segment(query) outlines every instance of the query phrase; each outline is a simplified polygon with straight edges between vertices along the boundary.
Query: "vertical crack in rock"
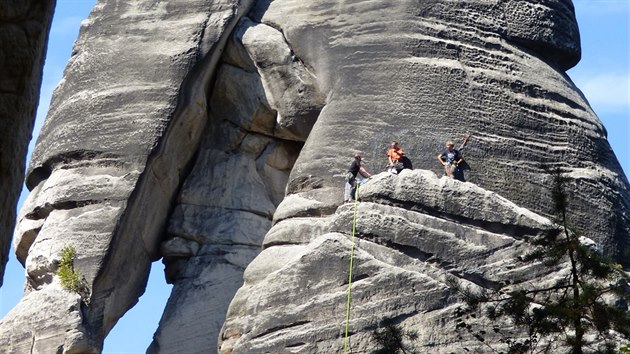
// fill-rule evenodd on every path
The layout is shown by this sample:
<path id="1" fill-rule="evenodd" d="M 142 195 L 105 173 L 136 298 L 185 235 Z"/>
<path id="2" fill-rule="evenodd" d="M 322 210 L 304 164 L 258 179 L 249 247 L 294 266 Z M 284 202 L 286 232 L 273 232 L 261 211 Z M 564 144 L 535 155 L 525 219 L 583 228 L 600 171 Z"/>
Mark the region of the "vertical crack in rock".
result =
<path id="1" fill-rule="evenodd" d="M 245 18 L 235 30 L 225 51 L 210 97 L 209 120 L 196 161 L 181 190 L 168 227 L 169 239 L 162 244 L 162 248 L 168 281 L 174 284 L 170 299 L 148 353 L 191 352 L 217 347 L 217 340 L 229 303 L 242 282 L 242 275 L 245 268 L 259 252 L 263 237 L 270 228 L 273 213 L 284 196 L 289 173 L 324 103 L 315 81 L 303 64 L 291 59 L 291 50 L 280 32 L 263 24 L 257 24 Z"/>

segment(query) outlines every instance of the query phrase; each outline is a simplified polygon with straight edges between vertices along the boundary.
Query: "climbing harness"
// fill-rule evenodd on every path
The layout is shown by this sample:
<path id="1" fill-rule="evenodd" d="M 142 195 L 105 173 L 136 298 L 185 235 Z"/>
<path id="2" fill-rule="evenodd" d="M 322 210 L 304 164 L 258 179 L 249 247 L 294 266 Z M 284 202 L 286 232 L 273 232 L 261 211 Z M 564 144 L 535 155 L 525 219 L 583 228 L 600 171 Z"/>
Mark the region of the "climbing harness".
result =
<path id="1" fill-rule="evenodd" d="M 349 349 L 349 336 L 348 338 L 350 313 L 351 299 L 352 274 L 353 270 L 353 262 L 355 246 L 355 236 L 357 220 L 357 210 L 358 200 L 359 194 L 360 184 L 358 184 L 355 192 L 354 211 L 352 230 L 352 244 L 350 258 L 349 272 L 348 285 L 347 296 L 346 319 L 345 327 L 344 350 L 344 354 L 347 354 Z"/>

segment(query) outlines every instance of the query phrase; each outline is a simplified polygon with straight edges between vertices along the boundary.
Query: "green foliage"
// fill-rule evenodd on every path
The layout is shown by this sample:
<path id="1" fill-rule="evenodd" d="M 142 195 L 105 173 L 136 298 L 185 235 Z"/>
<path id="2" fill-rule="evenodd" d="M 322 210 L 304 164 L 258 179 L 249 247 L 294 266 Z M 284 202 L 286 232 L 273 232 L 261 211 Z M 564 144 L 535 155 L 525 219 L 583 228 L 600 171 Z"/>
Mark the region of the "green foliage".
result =
<path id="1" fill-rule="evenodd" d="M 413 353 L 409 347 L 404 344 L 404 340 L 413 341 L 417 339 L 417 334 L 412 331 L 406 331 L 392 321 L 393 320 L 386 319 L 380 323 L 379 328 L 375 329 L 372 334 L 373 339 L 377 342 L 378 348 L 374 353 L 377 354 L 388 354 L 409 353 Z"/>
<path id="2" fill-rule="evenodd" d="M 61 259 L 58 267 L 56 271 L 56 275 L 59 276 L 62 287 L 67 290 L 78 294 L 85 298 L 86 298 L 87 287 L 81 274 L 74 269 L 74 260 L 76 256 L 75 248 L 71 245 L 68 245 L 61 250 Z"/>
<path id="3" fill-rule="evenodd" d="M 571 348 L 571 353 L 580 354 L 588 347 L 597 346 L 600 353 L 616 353 L 619 337 L 630 338 L 630 318 L 627 305 L 630 292 L 627 276 L 621 271 L 621 267 L 583 244 L 577 234 L 571 231 L 567 223 L 568 195 L 564 189 L 567 180 L 556 170 L 552 192 L 557 215 L 556 223 L 560 227 L 531 242 L 538 248 L 530 254 L 520 258 L 520 262 L 536 262 L 551 267 L 562 264 L 569 264 L 569 274 L 548 288 L 504 288 L 494 292 L 475 294 L 460 290 L 468 305 L 458 313 L 456 330 L 467 333 L 495 352 L 500 352 L 488 343 L 488 333 L 476 326 L 477 318 L 470 316 L 475 312 L 485 311 L 485 316 L 492 320 L 502 319 L 514 326 L 515 331 L 507 331 L 497 326 L 493 326 L 492 337 L 499 339 L 509 354 L 526 353 L 548 353 L 552 351 L 551 343 L 556 342 Z M 588 340 L 588 334 L 596 335 L 594 340 Z M 626 345 L 619 350 L 627 350 L 630 354 L 630 348 Z M 618 299 L 611 304 L 610 298 Z"/>

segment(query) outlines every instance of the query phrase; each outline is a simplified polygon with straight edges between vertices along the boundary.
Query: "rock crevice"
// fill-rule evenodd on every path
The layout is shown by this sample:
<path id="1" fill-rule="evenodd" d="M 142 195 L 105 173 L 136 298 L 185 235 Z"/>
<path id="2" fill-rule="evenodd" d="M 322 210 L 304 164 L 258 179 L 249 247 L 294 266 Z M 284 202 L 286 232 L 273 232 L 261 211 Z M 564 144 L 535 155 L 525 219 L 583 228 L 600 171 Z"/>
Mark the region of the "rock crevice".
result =
<path id="1" fill-rule="evenodd" d="M 236 290 L 242 285 L 242 274 L 246 266 L 259 252 L 264 234 L 271 228 L 271 218 L 284 195 L 289 173 L 313 124 L 323 105 L 315 82 L 305 76 L 305 68 L 290 58 L 290 51 L 281 33 L 263 24 L 255 24 L 245 17 L 234 31 L 223 55 L 211 93 L 207 127 L 194 167 L 184 183 L 168 226 L 169 238 L 162 246 L 168 281 L 175 285 L 149 352 L 153 353 L 178 351 L 195 352 L 199 347 L 214 348 L 227 307 Z M 188 294 L 185 303 L 180 298 L 181 294 Z M 192 313 L 196 314 L 193 318 L 183 317 Z M 205 338 L 202 345 L 198 339 Z"/>

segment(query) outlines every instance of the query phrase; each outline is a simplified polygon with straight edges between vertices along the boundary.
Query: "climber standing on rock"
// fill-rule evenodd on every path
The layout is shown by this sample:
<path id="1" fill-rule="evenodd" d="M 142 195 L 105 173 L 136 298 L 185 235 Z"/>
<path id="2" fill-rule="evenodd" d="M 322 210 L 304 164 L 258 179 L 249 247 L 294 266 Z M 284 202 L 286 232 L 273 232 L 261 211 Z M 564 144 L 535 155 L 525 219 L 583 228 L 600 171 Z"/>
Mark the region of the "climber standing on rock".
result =
<path id="1" fill-rule="evenodd" d="M 392 141 L 390 149 L 389 148 L 387 152 L 388 160 L 388 164 L 387 171 L 393 174 L 398 174 L 403 168 L 403 162 L 404 152 L 403 148 L 399 146 L 397 141 Z"/>
<path id="2" fill-rule="evenodd" d="M 446 149 L 440 154 L 437 157 L 440 162 L 444 167 L 446 175 L 451 178 L 453 178 L 455 174 L 459 164 L 463 163 L 463 157 L 459 151 L 456 148 L 455 150 L 453 141 L 450 140 L 446 142 Z M 468 138 L 465 138 L 465 142 L 462 144 L 462 148 L 465 144 Z"/>
<path id="3" fill-rule="evenodd" d="M 362 159 L 359 152 L 354 154 L 354 159 L 350 166 L 346 175 L 346 181 L 344 191 L 344 202 L 349 202 L 353 201 L 356 195 L 357 186 L 366 182 L 364 178 L 370 178 L 372 175 L 363 167 L 361 163 Z"/>

